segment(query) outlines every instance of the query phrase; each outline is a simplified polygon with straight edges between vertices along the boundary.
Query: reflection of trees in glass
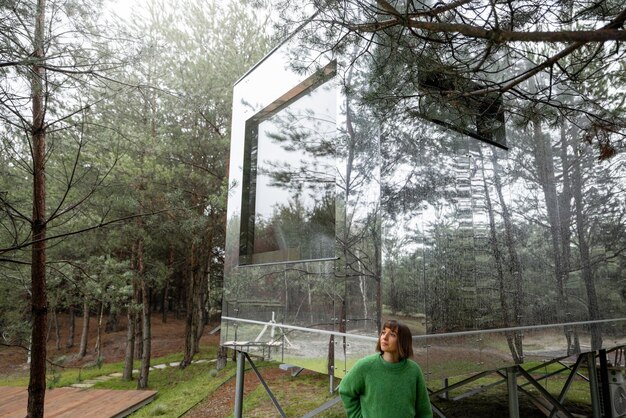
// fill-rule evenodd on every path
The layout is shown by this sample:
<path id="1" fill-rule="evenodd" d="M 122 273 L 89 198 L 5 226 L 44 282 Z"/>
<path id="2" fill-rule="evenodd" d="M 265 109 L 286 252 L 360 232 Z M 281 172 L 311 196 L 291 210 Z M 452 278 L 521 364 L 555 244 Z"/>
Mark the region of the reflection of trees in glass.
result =
<path id="1" fill-rule="evenodd" d="M 562 323 L 607 317 L 606 313 L 597 312 L 593 315 L 588 307 L 593 305 L 593 291 L 589 300 L 580 277 L 580 264 L 577 260 L 578 241 L 574 236 L 575 230 L 573 184 L 571 175 L 575 159 L 587 162 L 586 183 L 578 188 L 585 196 L 597 181 L 598 165 L 588 153 L 580 148 L 578 157 L 574 157 L 566 136 L 567 126 L 561 119 L 555 127 L 538 116 L 513 131 L 518 139 L 518 146 L 509 152 L 510 167 L 503 174 L 512 185 L 515 198 L 509 201 L 513 214 L 517 214 L 515 222 L 517 234 L 516 240 L 525 277 L 525 289 L 532 307 L 527 308 L 525 322 L 542 323 Z M 580 350 L 579 336 L 573 327 L 564 327 L 568 350 L 571 354 Z M 597 211 L 584 209 L 585 215 L 597 220 L 584 220 L 593 223 L 604 216 L 608 207 L 604 201 L 594 200 Z M 599 236 L 589 228 L 586 238 L 597 242 Z M 605 177 L 608 189 L 613 181 L 610 175 Z M 596 255 L 604 251 L 597 246 Z M 585 206 L 592 202 L 587 196 Z M 595 288 L 599 289 L 597 281 Z"/>
<path id="2" fill-rule="evenodd" d="M 258 261 L 262 262 L 262 253 L 266 253 L 278 251 L 291 251 L 285 258 L 290 260 L 328 258 L 334 256 L 335 230 L 334 218 L 335 214 L 335 202 L 333 193 L 327 192 L 319 201 L 315 202 L 313 207 L 309 209 L 305 207 L 297 196 L 284 205 L 276 205 L 273 214 L 270 219 L 258 218 L 255 227 L 255 243 L 254 252 L 259 255 Z"/>
<path id="3" fill-rule="evenodd" d="M 502 326 L 507 328 L 522 325 L 522 310 L 524 295 L 522 288 L 522 269 L 519 261 L 516 242 L 513 236 L 513 227 L 508 207 L 503 195 L 501 175 L 496 152 L 491 149 L 491 170 L 492 184 L 497 197 L 504 226 L 504 239 L 499 239 L 496 224 L 495 204 L 491 202 L 490 189 L 485 172 L 485 157 L 480 147 L 479 149 L 481 159 L 480 164 L 489 223 L 489 244 L 495 265 L 496 280 L 500 304 Z M 516 364 L 524 363 L 523 351 L 523 336 L 521 331 L 506 331 L 505 335 L 513 359 Z M 501 249 L 501 241 L 505 241 L 505 246 Z"/>
<path id="4" fill-rule="evenodd" d="M 412 255 L 421 253 L 444 257 L 437 252 L 430 253 L 424 242 L 433 232 L 428 227 L 438 206 L 444 208 L 440 215 L 450 224 L 449 236 L 455 241 L 453 262 L 463 266 L 462 277 L 449 280 L 447 285 L 465 291 L 472 277 L 481 294 L 472 301 L 476 305 L 474 326 L 487 327 L 571 321 L 606 318 L 610 311 L 597 304 L 597 299 L 614 285 L 601 275 L 622 257 L 618 246 L 624 221 L 617 215 L 624 208 L 610 202 L 609 193 L 615 202 L 616 176 L 601 175 L 609 180 L 605 186 L 598 185 L 600 163 L 590 161 L 579 139 L 585 134 L 567 122 L 576 120 L 575 108 L 591 110 L 594 104 L 580 103 L 570 107 L 567 100 L 558 101 L 568 110 L 558 115 L 550 106 L 531 106 L 521 101 L 507 104 L 522 111 L 509 116 L 509 143 L 512 147 L 506 160 L 502 159 L 498 178 L 490 171 L 484 183 L 471 184 L 472 199 L 460 196 L 461 190 L 452 188 L 458 181 L 452 167 L 465 152 L 431 131 L 424 137 L 429 146 L 417 147 L 414 132 L 426 123 L 419 119 L 422 92 L 415 88 L 429 51 L 436 55 L 440 52 L 433 43 L 422 49 L 419 39 L 410 40 L 391 30 L 392 36 L 381 35 L 367 50 L 374 58 L 367 100 L 382 122 L 382 174 L 383 240 L 394 241 L 385 244 L 385 304 L 399 306 L 400 287 L 410 292 L 408 285 L 399 285 Z M 575 351 L 578 344 L 571 329 L 566 329 L 570 349 Z M 540 131 L 538 135 L 533 135 L 532 115 L 539 115 Z M 569 145 L 560 146 L 559 132 L 566 129 Z M 461 224 L 473 225 L 472 236 L 456 229 Z M 485 160 L 475 164 L 491 166 L 490 152 L 485 152 Z M 612 243 L 609 257 L 603 247 L 605 238 Z M 504 299 L 508 314 L 498 317 Z M 451 69 L 442 58 L 439 67 L 442 71 Z M 589 120 L 578 120 L 577 127 L 589 126 Z M 460 308 L 471 314 L 473 307 L 461 304 Z M 456 57 L 465 57 L 463 48 L 455 50 Z M 489 214 L 485 207 L 488 196 L 492 199 Z M 444 259 L 427 259 L 445 266 Z M 594 335 L 594 346 L 599 346 L 601 339 Z M 386 231 L 402 231 L 396 237 Z M 412 275 L 419 276 L 421 272 L 415 267 Z M 478 217 L 484 217 L 483 226 L 476 221 Z M 490 73 L 487 83 L 495 81 Z M 552 91 L 539 87 L 538 92 Z M 435 279 L 427 275 L 428 284 Z M 428 291 L 426 301 L 433 299 Z M 604 235 L 599 225 L 604 225 Z"/>
<path id="5" fill-rule="evenodd" d="M 418 77 L 419 62 L 409 65 L 410 58 L 391 48 L 384 56 L 385 66 L 376 66 L 368 100 L 383 121 L 381 199 L 384 212 L 383 237 L 386 242 L 384 290 L 385 303 L 399 310 L 404 296 L 416 293 L 412 286 L 425 286 L 424 302 L 428 312 L 429 331 L 496 327 L 565 322 L 623 316 L 624 308 L 616 305 L 608 290 L 616 287 L 607 276 L 622 255 L 624 219 L 624 204 L 615 203 L 619 186 L 617 162 L 610 163 L 613 171 L 604 168 L 578 140 L 584 133 L 566 120 L 574 120 L 573 114 L 563 118 L 545 109 L 527 109 L 520 115 L 515 115 L 507 128 L 511 148 L 506 158 L 494 162 L 488 146 L 455 144 L 455 133 L 431 128 L 419 115 L 420 97 L 415 87 L 403 81 Z M 511 335 L 510 346 L 515 361 L 523 360 L 520 333 Z M 570 352 L 578 351 L 579 339 L 573 327 L 565 327 Z M 591 328 L 593 347 L 601 347 L 599 325 Z M 461 188 L 459 175 L 465 169 L 470 177 L 467 188 Z M 613 302 L 605 309 L 596 302 L 604 296 Z M 476 162 L 463 168 L 459 162 L 467 156 Z M 539 129 L 534 131 L 533 115 L 538 115 Z M 411 257 L 421 261 L 423 253 L 423 261 L 409 268 Z M 612 277 L 618 288 L 624 288 L 623 281 Z M 478 295 L 470 297 L 472 280 Z M 473 315 L 473 320 L 459 321 L 465 315 Z M 404 279 L 410 268 L 414 280 Z M 612 243 L 605 250 L 604 240 Z"/>
<path id="6" fill-rule="evenodd" d="M 265 262 L 333 257 L 335 229 L 334 220 L 334 187 L 335 173 L 334 142 L 336 134 L 334 95 L 335 91 L 332 84 L 326 83 L 259 124 L 258 131 L 258 155 L 255 226 L 253 256 L 255 262 Z"/>
<path id="7" fill-rule="evenodd" d="M 553 221 L 546 217 L 544 197 L 536 191 L 551 188 L 558 193 L 554 207 L 566 215 L 568 202 L 576 203 L 573 194 L 566 200 L 563 195 L 572 191 L 565 181 L 574 182 L 570 177 L 557 174 L 550 185 L 537 174 L 536 167 L 528 164 L 529 155 L 538 155 L 526 150 L 533 138 L 516 129 L 519 150 L 509 151 L 508 162 L 498 161 L 492 151 L 482 151 L 488 147 L 470 147 L 470 154 L 476 161 L 460 171 L 469 170 L 472 184 L 469 192 L 459 187 L 459 163 L 463 150 L 448 140 L 448 147 L 443 147 L 433 131 L 424 128 L 425 139 L 420 149 L 417 135 L 411 137 L 400 129 L 395 130 L 394 141 L 383 142 L 383 156 L 390 164 L 383 163 L 383 201 L 386 216 L 383 232 L 385 247 L 384 269 L 385 275 L 384 300 L 393 312 L 414 312 L 413 294 L 424 295 L 430 332 L 491 327 L 507 327 L 538 323 L 562 322 L 605 317 L 619 309 L 614 303 L 604 313 L 599 307 L 594 315 L 593 290 L 606 294 L 610 281 L 597 277 L 599 271 L 607 271 L 607 257 L 598 245 L 602 236 L 616 249 L 623 236 L 623 223 L 616 214 L 624 211 L 616 202 L 615 163 L 612 172 L 607 168 L 601 173 L 587 153 L 578 157 L 585 168 L 581 190 L 582 221 L 588 233 L 572 243 L 579 254 L 587 239 L 594 241 L 597 248 L 589 247 L 589 269 L 585 272 L 583 255 L 570 255 L 561 265 L 571 264 L 568 274 L 580 283 L 574 287 L 571 279 L 560 287 L 569 303 L 564 304 L 554 280 L 548 280 L 546 272 L 554 268 L 551 241 L 541 238 Z M 557 167 L 575 168 L 572 155 L 563 161 L 558 144 L 559 129 L 550 131 L 558 145 L 546 144 L 555 150 Z M 507 335 L 513 359 L 518 362 L 523 360 L 521 333 Z M 559 221 L 556 225 L 566 225 L 563 241 L 576 229 L 576 220 L 572 214 L 567 222 Z M 573 351 L 577 348 L 577 334 L 570 327 L 565 331 Z M 469 239 L 462 227 L 473 221 L 472 242 L 469 247 L 463 245 Z M 614 235 L 600 234 L 599 224 L 606 228 L 612 221 Z M 604 191 L 596 184 L 600 178 L 611 181 Z M 468 277 L 475 275 L 475 290 L 469 288 Z M 462 196 L 468 192 L 473 197 L 468 200 Z"/>
<path id="8" fill-rule="evenodd" d="M 426 303 L 426 313 L 430 332 L 440 332 L 457 331 L 476 328 L 478 316 L 479 305 L 476 296 L 476 286 L 467 273 L 474 269 L 474 260 L 464 256 L 467 250 L 464 241 L 464 232 L 457 227 L 447 219 L 443 218 L 432 224 L 429 236 L 425 240 L 424 256 L 425 260 L 424 271 L 427 292 Z"/>
<path id="9" fill-rule="evenodd" d="M 466 143 L 460 136 L 443 130 L 421 120 L 403 116 L 387 119 L 382 144 L 383 167 L 382 200 L 384 212 L 383 236 L 384 248 L 384 292 L 388 306 L 392 312 L 401 312 L 408 315 L 428 315 L 428 331 L 457 330 L 474 327 L 473 318 L 478 308 L 473 257 L 471 219 L 466 211 L 471 208 L 466 162 L 464 147 Z"/>
<path id="10" fill-rule="evenodd" d="M 383 210 L 383 239 L 386 243 L 383 263 L 385 270 L 383 289 L 393 313 L 402 304 L 407 304 L 403 312 L 411 315 L 429 313 L 427 325 L 430 332 L 476 328 L 485 310 L 477 292 L 479 278 L 474 241 L 485 235 L 486 228 L 475 220 L 474 203 L 482 198 L 477 196 L 472 171 L 467 138 L 452 130 L 446 130 L 424 120 L 425 96 L 416 83 L 407 83 L 405 77 L 418 79 L 430 52 L 424 51 L 420 58 L 410 54 L 405 54 L 393 45 L 394 36 L 382 39 L 375 52 L 376 61 L 372 69 L 371 86 L 366 99 L 383 122 L 381 146 L 381 202 Z M 441 120 L 453 120 L 458 114 L 457 106 L 454 115 L 446 115 L 450 107 L 439 106 L 437 118 Z M 433 94 L 428 103 L 436 105 L 437 95 Z M 419 302 L 411 301 L 410 295 L 419 295 Z M 470 118 L 469 110 L 464 108 L 460 111 Z M 389 241 L 398 238 L 396 244 Z"/>
<path id="11" fill-rule="evenodd" d="M 399 237 L 395 231 L 383 228 L 383 252 L 385 256 L 383 263 L 383 274 L 385 278 L 385 283 L 383 287 L 383 303 L 390 310 L 392 315 L 401 315 L 416 316 L 425 314 L 423 303 L 425 296 L 423 281 L 423 254 L 419 251 L 407 251 L 406 247 L 411 245 L 410 239 L 406 237 Z"/>
<path id="12" fill-rule="evenodd" d="M 367 86 L 367 81 L 360 72 L 354 69 L 343 76 L 342 84 L 345 94 L 339 108 L 340 117 L 336 145 L 336 152 L 338 169 L 335 186 L 337 191 L 336 247 L 338 259 L 335 264 L 335 277 L 331 294 L 338 311 L 332 328 L 341 332 L 356 331 L 372 333 L 379 329 L 381 318 L 380 259 L 380 230 L 378 181 L 379 165 L 379 125 L 371 110 L 360 102 L 361 93 Z M 345 359 L 346 353 L 346 339 L 342 338 L 342 346 L 336 346 L 334 337 L 330 336 L 328 348 L 328 372 L 332 374 L 335 366 L 335 350 L 340 347 Z"/>
<path id="13" fill-rule="evenodd" d="M 619 155 L 605 166 L 593 159 L 579 143 L 580 131 L 548 112 L 536 121 L 530 116 L 543 113 L 538 109 L 528 109 L 529 114 L 510 116 L 508 130 L 511 151 L 495 155 L 492 147 L 420 119 L 415 86 L 394 82 L 407 74 L 405 59 L 395 64 L 392 56 L 386 67 L 378 67 L 372 73 L 347 70 L 346 91 L 348 98 L 340 107 L 341 130 L 337 139 L 337 260 L 335 280 L 313 279 L 314 272 L 292 272 L 280 279 L 291 283 L 284 293 L 286 311 L 301 321 L 305 315 L 312 324 L 315 311 L 323 306 L 333 312 L 335 330 L 367 330 L 362 319 L 379 321 L 383 303 L 393 314 L 426 315 L 427 332 L 445 332 L 567 322 L 623 316 L 625 295 L 621 294 L 626 243 L 622 175 Z M 279 246 L 273 229 L 278 221 L 289 231 L 291 225 L 312 223 L 313 215 L 303 202 L 312 188 L 308 182 L 324 184 L 323 171 L 311 164 L 305 170 L 296 164 L 277 163 L 267 166 L 273 187 L 293 189 L 295 193 L 259 223 L 260 232 L 267 231 L 275 248 Z M 306 133 L 284 131 L 287 133 L 267 135 L 288 154 L 327 152 L 319 142 L 307 150 Z M 524 361 L 521 332 L 505 333 L 514 362 Z M 578 336 L 572 326 L 565 329 L 570 351 L 577 351 Z M 604 330 L 592 327 L 592 347 L 600 347 Z M 329 358 L 334 365 L 334 342 L 330 340 Z"/>
<path id="14" fill-rule="evenodd" d="M 358 50 L 368 57 L 354 61 L 363 81 L 346 90 L 359 98 L 353 101 L 367 106 L 366 114 L 380 122 L 381 183 L 380 190 L 382 240 L 370 239 L 372 254 L 383 246 L 383 302 L 395 313 L 428 311 L 429 332 L 571 322 L 624 317 L 625 279 L 618 269 L 625 265 L 625 207 L 623 199 L 623 157 L 619 154 L 607 163 L 595 161 L 583 139 L 600 144 L 600 157 L 613 156 L 623 123 L 617 123 L 622 112 L 609 112 L 605 109 L 621 109 L 622 92 L 612 92 L 600 58 L 611 49 L 599 44 L 592 61 L 583 51 L 592 51 L 580 43 L 577 53 L 559 61 L 559 68 L 544 77 L 526 78 L 538 58 L 553 56 L 555 45 L 535 44 L 521 48 L 488 48 L 479 53 L 461 37 L 451 37 L 447 46 L 418 34 L 374 25 L 366 26 L 377 33 L 354 47 L 349 36 L 342 38 L 341 51 Z M 475 146 L 472 140 L 458 140 L 459 131 L 435 129 L 423 120 L 424 106 L 435 102 L 442 89 L 423 92 L 425 83 L 444 88 L 447 102 L 435 107 L 444 121 L 458 120 L 461 128 L 469 128 L 486 109 L 478 105 L 465 116 L 455 106 L 473 107 L 471 97 L 478 98 L 475 81 L 482 82 L 488 91 L 499 91 L 507 109 L 507 141 L 511 149 L 494 160 L 490 146 Z M 577 352 L 590 336 L 591 347 L 599 348 L 608 326 L 592 325 L 589 333 L 581 327 L 564 326 L 568 352 Z M 327 29 L 334 23 L 362 22 L 360 13 L 331 15 L 321 12 L 320 25 Z M 346 219 L 362 210 L 360 220 L 367 219 L 363 214 L 375 206 L 352 199 L 355 194 L 347 193 Z M 347 243 L 342 250 L 357 248 L 358 237 L 366 229 L 353 228 L 350 234 L 343 232 L 343 222 L 338 219 L 339 238 Z M 524 360 L 520 332 L 507 335 L 512 357 L 517 362 Z M 371 23 L 387 17 L 392 21 L 410 9 L 397 12 L 372 8 Z M 572 25 L 570 1 L 559 12 L 565 29 Z M 346 32 L 329 32 L 332 45 Z M 570 101 L 566 96 L 579 97 L 583 93 L 586 100 Z M 431 83 L 431 74 L 444 74 Z M 349 180 L 350 169 L 340 171 Z M 397 18 L 398 27 L 409 21 Z M 422 70 L 432 62 L 426 77 Z M 347 310 L 356 312 L 356 303 Z M 416 303 L 413 296 L 424 299 Z"/>
<path id="15" fill-rule="evenodd" d="M 340 258 L 337 274 L 342 287 L 337 291 L 344 307 L 340 326 L 345 330 L 344 322 L 349 319 L 375 323 L 378 330 L 380 323 L 381 308 L 380 297 L 380 258 L 379 181 L 378 177 L 379 157 L 378 142 L 380 133 L 377 120 L 370 110 L 360 102 L 357 92 L 365 88 L 367 80 L 357 71 L 351 71 L 344 82 L 349 93 L 341 107 L 341 113 L 345 123 L 340 132 L 338 144 L 338 157 L 340 165 L 336 186 L 340 193 L 338 199 L 341 205 L 337 225 L 338 250 Z M 353 323 L 355 327 L 362 328 L 364 324 Z M 374 306 L 368 310 L 368 306 L 374 299 Z"/>
<path id="16" fill-rule="evenodd" d="M 529 221 L 521 232 L 528 242 L 520 243 L 527 280 L 527 290 L 533 301 L 529 319 L 536 322 L 567 322 L 623 316 L 624 309 L 616 304 L 615 291 L 623 287 L 623 282 L 608 273 L 614 265 L 621 263 L 624 235 L 624 206 L 615 190 L 623 190 L 621 156 L 615 157 L 615 161 L 599 162 L 589 150 L 578 143 L 579 129 L 559 119 L 555 128 L 550 124 L 551 120 L 535 117 L 525 127 L 518 129 L 519 147 L 511 156 L 516 168 L 508 172 L 509 179 L 523 187 L 514 203 L 516 212 L 524 215 Z M 580 350 L 579 335 L 573 327 L 564 327 L 568 351 L 572 353 Z M 602 347 L 601 327 L 594 324 L 591 328 L 591 345 L 596 348 Z M 599 300 L 607 300 L 607 304 L 599 304 Z"/>
<path id="17" fill-rule="evenodd" d="M 571 186 L 568 175 L 561 170 L 569 166 L 568 146 L 565 136 L 565 121 L 561 119 L 560 136 L 555 142 L 549 134 L 544 133 L 540 117 L 535 117 L 532 121 L 532 129 L 529 133 L 529 147 L 533 154 L 535 165 L 536 179 L 543 193 L 546 214 L 549 230 L 551 249 L 550 253 L 552 258 L 556 293 L 556 320 L 561 323 L 568 322 L 571 318 L 569 295 L 566 291 L 566 284 L 569 280 L 571 249 L 571 231 L 569 226 L 571 218 Z M 571 329 L 566 329 L 565 332 L 568 343 L 568 353 L 580 353 L 580 346 L 577 334 Z M 560 185 L 557 179 L 557 168 L 562 171 Z"/>
<path id="18" fill-rule="evenodd" d="M 272 124 L 266 132 L 266 137 L 288 154 L 263 161 L 263 166 L 258 173 L 266 175 L 271 179 L 269 185 L 275 187 L 285 187 L 288 183 L 290 191 L 300 193 L 304 188 L 314 193 L 320 189 L 329 190 L 329 185 L 334 186 L 335 174 L 335 151 L 334 144 L 336 133 L 335 115 L 316 115 L 314 109 L 295 109 L 287 108 L 272 119 Z M 311 99 L 315 100 L 317 96 L 313 95 Z"/>

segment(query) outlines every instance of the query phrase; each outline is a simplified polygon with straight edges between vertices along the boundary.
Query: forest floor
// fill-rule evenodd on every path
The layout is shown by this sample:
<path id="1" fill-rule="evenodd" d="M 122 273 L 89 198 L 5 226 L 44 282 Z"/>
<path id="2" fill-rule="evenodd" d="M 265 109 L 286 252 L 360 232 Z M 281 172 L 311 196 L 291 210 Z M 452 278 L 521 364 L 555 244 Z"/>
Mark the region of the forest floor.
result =
<path id="1" fill-rule="evenodd" d="M 97 355 L 95 349 L 97 330 L 97 318 L 90 318 L 89 329 L 89 335 L 86 355 L 82 358 L 78 357 L 82 327 L 82 317 L 77 317 L 75 323 L 75 330 L 74 343 L 72 347 L 67 347 L 69 332 L 69 315 L 59 315 L 60 349 L 56 348 L 55 329 L 51 329 L 47 345 L 48 349 L 48 361 L 59 362 L 65 367 L 78 367 L 95 364 Z M 152 339 L 151 357 L 155 358 L 183 351 L 185 326 L 184 319 L 178 319 L 171 315 L 164 324 L 160 315 L 154 314 L 151 319 Z M 125 355 L 126 339 L 126 320 L 123 316 L 119 321 L 119 331 L 113 332 L 108 332 L 101 331 L 101 354 L 103 361 L 107 363 L 123 361 Z M 0 345 L 0 377 L 22 376 L 30 371 L 27 362 L 27 350 L 23 347 L 8 347 Z M 219 344 L 219 333 L 208 335 L 209 331 L 218 324 L 208 324 L 201 340 L 201 345 Z"/>
<path id="2" fill-rule="evenodd" d="M 282 404 L 299 404 L 303 409 L 298 411 L 298 416 L 308 412 L 332 397 L 328 392 L 329 377 L 306 370 L 296 378 L 272 363 L 261 370 L 262 376 Z M 55 332 L 53 328 L 48 343 L 48 357 L 50 361 L 61 362 L 66 367 L 80 367 L 95 364 L 96 360 L 95 344 L 97 331 L 97 323 L 95 318 L 91 318 L 87 356 L 78 358 L 82 318 L 76 318 L 76 330 L 73 347 L 66 347 L 68 336 L 68 316 L 59 316 L 60 348 L 56 348 Z M 506 394 L 501 391 L 490 396 L 488 392 L 459 402 L 443 401 L 436 402 L 446 411 L 448 417 L 488 416 L 502 416 L 503 411 L 507 411 Z M 152 358 L 183 352 L 184 344 L 184 319 L 176 317 L 172 314 L 164 324 L 160 315 L 155 314 L 152 319 Z M 232 414 L 234 408 L 235 378 L 230 378 L 183 416 L 187 418 L 226 417 Z M 252 409 L 246 409 L 246 416 L 276 416 L 276 411 L 253 371 L 246 370 L 244 394 L 247 400 L 254 399 Z M 0 346 L 0 378 L 10 378 L 27 376 L 29 372 L 25 348 Z M 120 318 L 120 331 L 106 333 L 102 331 L 102 356 L 105 363 L 121 362 L 124 358 L 126 339 L 125 318 Z M 209 331 L 216 327 L 218 323 L 211 323 L 206 327 L 200 345 L 218 346 L 219 342 L 219 331 L 209 336 Z M 543 416 L 525 399 L 521 399 L 521 411 L 525 417 L 536 417 Z M 327 417 L 336 417 L 345 416 L 341 404 L 337 404 L 326 414 L 321 415 Z M 303 404 L 303 397 L 316 399 L 312 408 Z"/>
<path id="3" fill-rule="evenodd" d="M 73 347 L 66 347 L 69 331 L 69 316 L 59 315 L 60 349 L 56 349 L 56 340 L 53 328 L 48 343 L 48 360 L 54 362 L 62 361 L 62 365 L 69 368 L 93 365 L 96 361 L 95 345 L 97 332 L 97 320 L 91 317 L 89 329 L 88 349 L 85 357 L 79 358 L 78 354 L 82 327 L 82 318 L 76 318 L 74 343 Z M 172 315 L 164 324 L 160 315 L 152 316 L 152 358 L 183 352 L 185 324 L 184 319 L 177 319 Z M 217 418 L 228 417 L 234 410 L 235 379 L 231 378 L 201 402 L 185 414 L 185 417 L 200 418 L 213 417 Z M 26 349 L 22 347 L 9 347 L 0 345 L 0 378 L 9 379 L 28 376 L 29 368 Z M 126 318 L 120 318 L 119 331 L 106 333 L 102 331 L 101 353 L 104 362 L 111 363 L 124 361 L 126 337 Z M 288 371 L 281 370 L 277 367 L 264 367 L 261 372 L 264 379 L 272 388 L 279 389 L 284 386 L 281 395 L 290 398 L 289 392 L 302 393 L 302 386 L 293 387 L 288 383 L 294 379 Z M 276 412 L 268 396 L 261 395 L 262 400 L 255 410 L 251 416 L 273 416 Z M 244 393 L 246 397 L 259 388 L 260 382 L 252 370 L 246 370 Z M 210 331 L 216 327 L 218 323 L 211 323 L 205 327 L 205 331 L 200 343 L 204 346 L 219 344 L 219 332 L 209 335 Z M 317 382 L 316 386 L 322 385 L 328 381 L 328 377 L 306 370 L 301 376 L 308 375 L 307 384 L 313 379 Z"/>

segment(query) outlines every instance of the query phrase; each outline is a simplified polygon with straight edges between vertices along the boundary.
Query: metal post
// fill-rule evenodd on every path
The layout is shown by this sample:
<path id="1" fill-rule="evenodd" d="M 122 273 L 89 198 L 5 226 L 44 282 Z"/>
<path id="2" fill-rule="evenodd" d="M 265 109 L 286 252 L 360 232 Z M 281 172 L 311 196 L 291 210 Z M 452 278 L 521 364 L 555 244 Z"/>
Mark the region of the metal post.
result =
<path id="1" fill-rule="evenodd" d="M 286 418 L 286 416 L 284 412 L 280 406 L 276 398 L 267 384 L 261 374 L 248 354 L 249 353 L 244 353 L 244 354 L 255 373 L 271 399 L 272 402 L 281 416 L 281 417 Z"/>
<path id="2" fill-rule="evenodd" d="M 516 366 L 506 368 L 507 386 L 508 390 L 509 418 L 519 418 L 519 403 L 517 385 L 517 366 Z"/>
<path id="3" fill-rule="evenodd" d="M 444 377 L 442 381 L 442 385 L 444 389 L 447 389 L 449 385 L 449 381 L 448 377 Z M 448 400 L 449 398 L 449 393 L 447 390 L 438 396 L 442 399 Z"/>
<path id="4" fill-rule="evenodd" d="M 606 349 L 601 349 L 598 353 L 599 360 L 600 366 L 599 372 L 600 392 L 600 397 L 603 408 L 602 407 L 603 417 L 608 418 L 614 418 L 611 408 L 611 397 L 609 389 L 609 378 L 608 367 L 607 354 Z"/>
<path id="5" fill-rule="evenodd" d="M 234 418 L 242 418 L 243 406 L 244 384 L 244 380 L 245 356 L 243 351 L 237 351 L 237 359 L 236 380 L 235 403 Z"/>
<path id="6" fill-rule="evenodd" d="M 601 418 L 601 405 L 598 374 L 596 369 L 595 352 L 588 352 L 587 355 L 587 362 L 589 374 L 589 381 L 592 404 L 592 418 Z"/>

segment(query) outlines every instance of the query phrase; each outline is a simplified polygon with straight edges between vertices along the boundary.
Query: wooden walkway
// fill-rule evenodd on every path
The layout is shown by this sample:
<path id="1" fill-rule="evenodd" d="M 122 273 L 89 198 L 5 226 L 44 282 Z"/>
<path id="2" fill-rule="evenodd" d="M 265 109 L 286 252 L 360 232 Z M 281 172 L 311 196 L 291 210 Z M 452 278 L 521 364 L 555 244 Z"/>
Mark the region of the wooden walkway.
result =
<path id="1" fill-rule="evenodd" d="M 135 411 L 153 400 L 156 395 L 156 391 L 92 389 L 64 388 L 46 390 L 45 403 L 45 418 L 62 417 L 81 417 L 100 418 L 123 417 Z M 0 387 L 0 418 L 22 418 L 26 416 L 27 402 L 27 388 Z"/>

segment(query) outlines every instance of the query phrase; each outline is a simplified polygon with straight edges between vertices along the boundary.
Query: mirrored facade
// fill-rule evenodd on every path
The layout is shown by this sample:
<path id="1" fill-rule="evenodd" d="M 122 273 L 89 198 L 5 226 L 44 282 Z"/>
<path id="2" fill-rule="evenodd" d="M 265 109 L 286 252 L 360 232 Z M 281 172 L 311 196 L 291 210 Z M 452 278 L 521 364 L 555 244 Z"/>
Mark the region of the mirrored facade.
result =
<path id="1" fill-rule="evenodd" d="M 544 360 L 626 343 L 626 256 L 621 250 L 626 244 L 626 206 L 623 194 L 626 165 L 621 154 L 602 162 L 580 138 L 576 125 L 566 121 L 522 122 L 507 114 L 501 98 L 484 97 L 456 105 L 436 101 L 431 92 L 447 81 L 424 70 L 413 106 L 376 99 L 388 84 L 376 81 L 395 74 L 373 74 L 368 58 L 312 54 L 295 36 L 275 50 L 237 83 L 234 92 L 223 316 L 221 332 L 222 345 L 341 377 L 357 359 L 373 352 L 380 326 L 388 317 L 402 320 L 413 330 L 416 357 L 430 380 L 536 360 Z"/>
<path id="2" fill-rule="evenodd" d="M 313 74 L 246 121 L 243 176 L 242 217 L 240 240 L 240 264 L 257 264 L 295 260 L 321 259 L 334 257 L 335 226 L 335 169 L 336 105 L 337 93 L 335 85 L 329 81 L 336 74 L 335 63 L 331 62 L 324 68 Z"/>

